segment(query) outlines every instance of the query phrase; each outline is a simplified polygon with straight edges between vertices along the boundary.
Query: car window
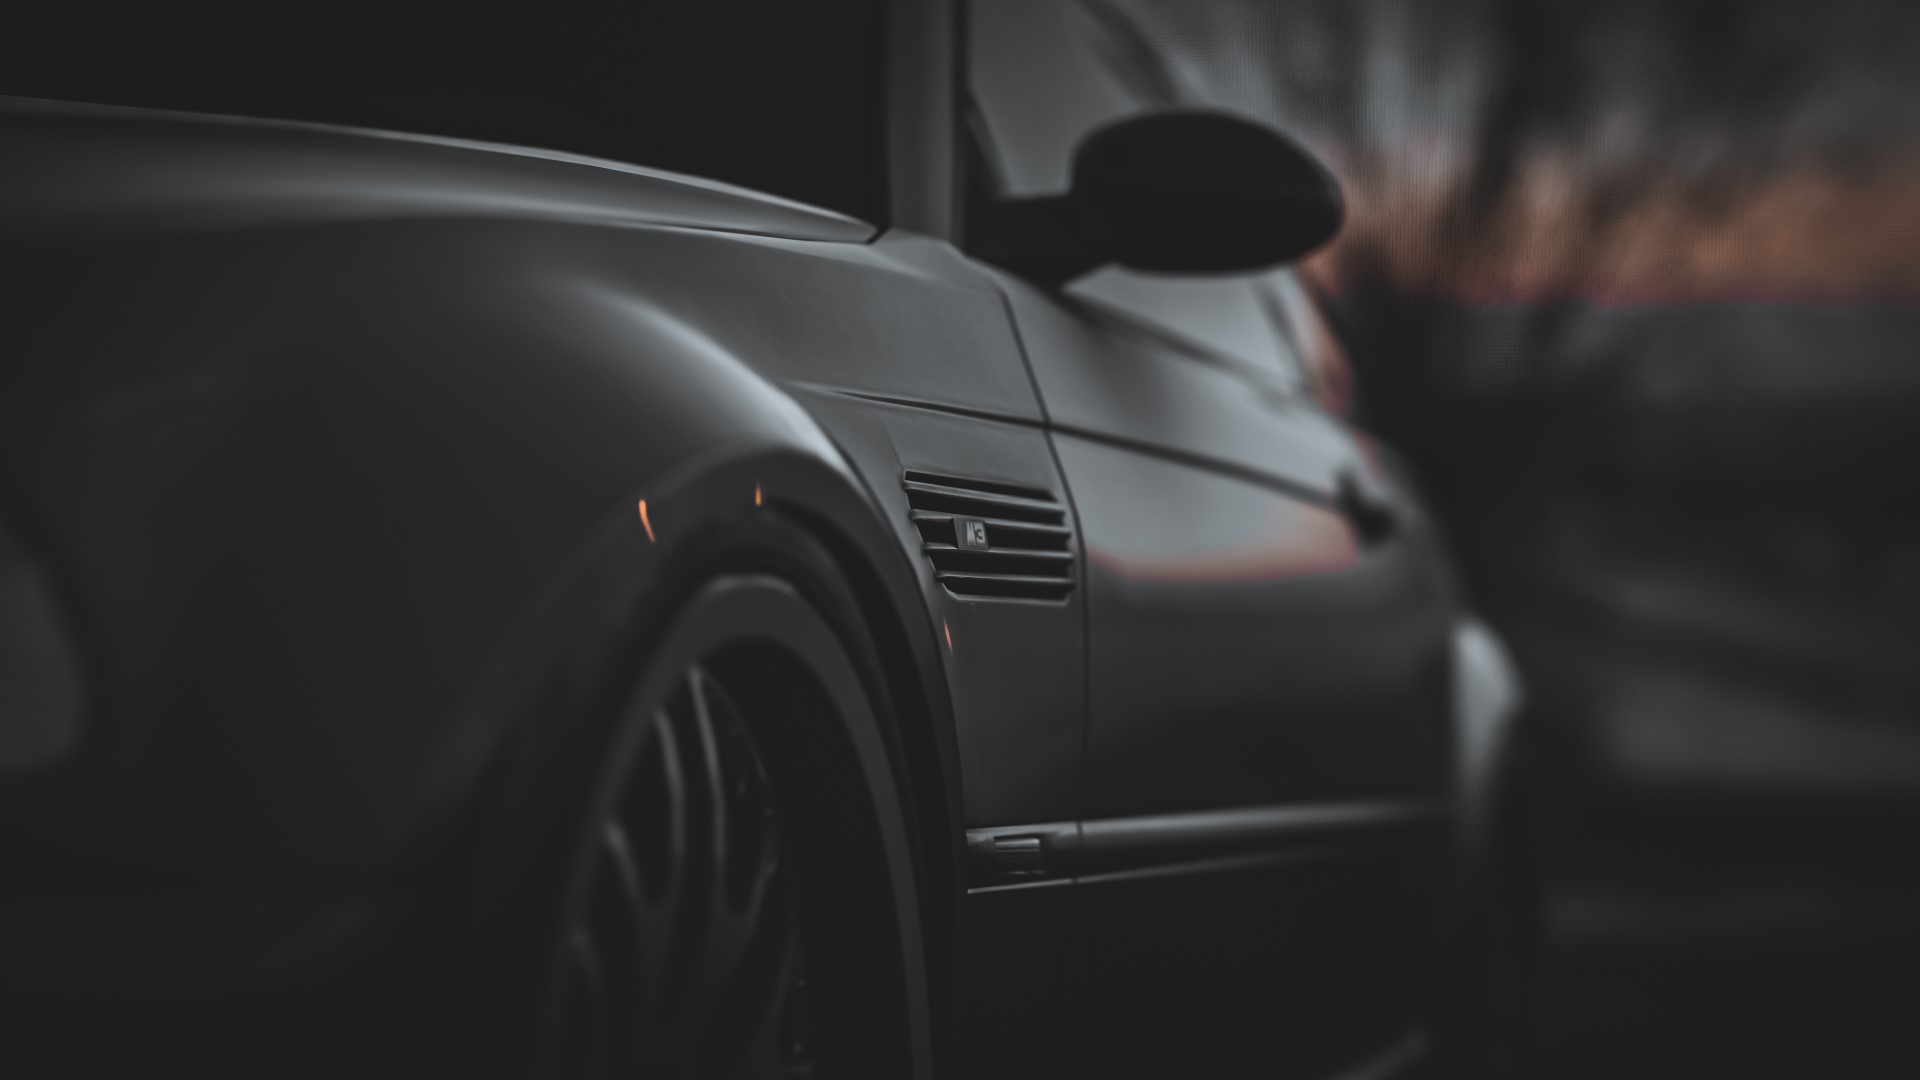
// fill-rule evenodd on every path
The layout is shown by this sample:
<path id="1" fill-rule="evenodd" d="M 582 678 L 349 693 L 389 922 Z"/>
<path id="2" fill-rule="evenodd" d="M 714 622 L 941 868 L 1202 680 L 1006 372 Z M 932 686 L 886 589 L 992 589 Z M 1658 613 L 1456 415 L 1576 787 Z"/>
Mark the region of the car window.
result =
<path id="1" fill-rule="evenodd" d="M 1350 359 L 1340 337 L 1323 310 L 1320 302 L 1292 270 L 1279 270 L 1264 279 L 1279 307 L 1279 322 L 1284 328 L 1299 364 L 1301 388 L 1306 395 L 1335 416 L 1353 415 L 1356 393 Z"/>
<path id="2" fill-rule="evenodd" d="M 224 0 L 71 0 L 58 4 L 0 5 L 0 94 L 326 122 L 493 141 L 593 155 L 726 181 L 881 222 L 885 203 L 883 90 L 884 0 L 558 0 L 537 4 L 418 5 L 398 0 L 250 4 Z"/>
<path id="3" fill-rule="evenodd" d="M 997 198 L 1028 198 L 1061 193 L 1070 186 L 1072 153 L 1080 140 L 1093 129 L 1126 116 L 1180 103 L 1177 93 L 1122 17 L 1099 0 L 972 0 L 969 21 L 969 70 L 973 151 Z M 1224 359 L 1268 385 L 1300 389 L 1302 370 L 1284 331 L 1285 310 L 1266 275 L 1149 275 L 1109 264 L 1069 284 L 1066 291 L 1113 318 L 1146 325 L 1187 349 Z"/>
<path id="4" fill-rule="evenodd" d="M 1268 386 L 1294 391 L 1302 389 L 1302 370 L 1280 320 L 1285 316 L 1263 275 L 1208 276 L 1147 274 L 1109 265 L 1067 285 L 1067 292 L 1101 309 L 1108 317 L 1145 322 L 1182 345 L 1224 360 Z"/>
<path id="5" fill-rule="evenodd" d="M 1002 196 L 1020 198 L 1061 193 L 1069 187 L 1072 150 L 1086 133 L 1108 122 L 1157 105 L 1169 104 L 1157 79 L 1144 73 L 1117 36 L 1116 24 L 1099 9 L 1073 0 L 971 0 L 968 6 L 968 76 L 974 134 Z"/>

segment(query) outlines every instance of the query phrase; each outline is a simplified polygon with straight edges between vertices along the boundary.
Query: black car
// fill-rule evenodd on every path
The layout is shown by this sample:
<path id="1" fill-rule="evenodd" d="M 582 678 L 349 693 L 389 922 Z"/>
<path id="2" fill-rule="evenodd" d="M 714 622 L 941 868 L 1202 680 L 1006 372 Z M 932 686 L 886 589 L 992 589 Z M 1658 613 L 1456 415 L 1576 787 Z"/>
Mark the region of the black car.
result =
<path id="1" fill-rule="evenodd" d="M 1243 119 L 1178 106 L 1110 9 L 1063 0 L 579 3 L 533 9 L 78 3 L 0 16 L 0 620 L 0 1056 L 9 1075 L 815 1076 L 1375 1076 L 1488 1061 L 1506 981 L 1502 810 L 1518 690 L 1497 640 L 1469 615 L 1393 457 L 1338 415 L 1337 378 L 1301 355 L 1327 332 L 1283 266 L 1336 233 L 1342 205 L 1330 175 L 1298 144 Z M 1224 305 L 1255 312 L 1252 349 L 1235 349 Z"/>

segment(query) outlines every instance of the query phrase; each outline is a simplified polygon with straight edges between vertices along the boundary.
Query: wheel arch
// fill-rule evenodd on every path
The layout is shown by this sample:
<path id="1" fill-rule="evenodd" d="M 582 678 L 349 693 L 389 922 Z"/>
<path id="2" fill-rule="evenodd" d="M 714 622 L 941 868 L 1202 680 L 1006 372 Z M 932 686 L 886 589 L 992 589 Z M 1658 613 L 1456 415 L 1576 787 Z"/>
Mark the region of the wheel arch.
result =
<path id="1" fill-rule="evenodd" d="M 861 487 L 841 463 L 790 446 L 733 446 L 701 454 L 650 482 L 604 524 L 546 598 L 527 618 L 470 694 L 466 709 L 475 724 L 500 733 L 485 769 L 474 778 L 456 845 L 455 863 L 484 863 L 504 823 L 499 813 L 526 804 L 524 749 L 545 709 L 611 716 L 618 709 L 625 677 L 639 667 L 685 606 L 716 582 L 760 575 L 784 581 L 842 637 L 842 644 L 881 685 L 861 687 L 873 703 L 870 722 L 883 744 L 874 749 L 910 818 L 904 821 L 933 1053 L 944 1040 L 957 883 L 961 865 L 951 720 L 942 671 L 931 649 L 914 577 Z M 754 543 L 755 519 L 780 523 L 819 545 L 821 561 L 795 574 L 796 563 Z M 455 954 L 476 937 L 472 923 L 442 931 L 441 956 Z M 840 717 L 844 735 L 865 747 L 873 737 Z M 841 579 L 822 581 L 816 567 Z"/>
<path id="2" fill-rule="evenodd" d="M 884 750 L 916 819 L 913 838 L 925 930 L 938 987 L 965 852 L 959 834 L 960 793 L 950 696 L 916 577 L 870 496 L 843 462 L 791 445 L 726 445 L 698 455 L 640 487 L 605 522 L 498 649 L 498 659 L 470 689 L 461 711 L 479 728 L 502 732 L 490 755 L 504 753 L 507 733 L 520 716 L 551 693 L 550 680 L 561 679 L 578 699 L 609 665 L 605 649 L 625 650 L 636 658 L 676 608 L 708 581 L 725 574 L 787 572 L 733 535 L 754 514 L 776 515 L 793 523 L 820 545 L 851 594 L 855 609 L 844 612 L 810 580 L 792 582 L 808 601 L 823 607 L 842 635 L 864 635 L 884 685 L 868 688 L 891 742 Z"/>

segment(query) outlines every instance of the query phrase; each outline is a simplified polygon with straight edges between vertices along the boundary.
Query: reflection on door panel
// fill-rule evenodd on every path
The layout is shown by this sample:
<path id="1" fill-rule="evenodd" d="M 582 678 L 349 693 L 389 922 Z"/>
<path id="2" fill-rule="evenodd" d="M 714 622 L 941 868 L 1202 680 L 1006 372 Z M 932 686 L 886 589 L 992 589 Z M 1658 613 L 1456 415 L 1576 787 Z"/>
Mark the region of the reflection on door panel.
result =
<path id="1" fill-rule="evenodd" d="M 1257 484 L 1085 439 L 1056 435 L 1055 445 L 1078 510 L 1087 557 L 1087 601 L 1091 608 L 1089 731 L 1081 814 L 1084 819 L 1221 808 L 1434 795 L 1445 779 L 1433 770 L 1444 759 L 1445 724 L 1432 705 L 1443 656 L 1443 609 L 1422 563 L 1392 543 L 1364 549 L 1346 517 L 1328 507 Z"/>
<path id="2" fill-rule="evenodd" d="M 1441 712 L 1446 608 L 1425 561 L 1404 538 L 1365 543 L 1345 514 L 1314 498 L 1105 442 L 1055 433 L 1055 448 L 1079 515 L 1087 568 L 1084 588 L 1089 611 L 1089 717 L 1081 802 L 1087 861 L 1115 869 L 1081 875 L 1076 886 L 1089 1023 L 1182 1030 L 1180 1044 L 1140 1043 L 1112 1067 L 1132 1071 L 1142 1056 L 1214 1076 L 1264 1062 L 1262 1075 L 1315 1075 L 1402 1038 L 1415 1013 L 1436 855 L 1447 727 Z M 1091 1045 L 1128 1045 L 1094 1035 Z"/>

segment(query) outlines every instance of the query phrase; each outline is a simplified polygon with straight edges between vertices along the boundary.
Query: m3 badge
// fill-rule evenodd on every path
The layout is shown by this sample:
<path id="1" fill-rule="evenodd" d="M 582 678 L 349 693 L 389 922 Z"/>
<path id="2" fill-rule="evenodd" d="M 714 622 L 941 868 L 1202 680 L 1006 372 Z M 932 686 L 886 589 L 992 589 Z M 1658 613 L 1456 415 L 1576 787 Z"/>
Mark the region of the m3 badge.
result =
<path id="1" fill-rule="evenodd" d="M 955 518 L 955 525 L 958 543 L 962 549 L 983 550 L 990 546 L 985 522 L 979 519 L 963 518 Z"/>

